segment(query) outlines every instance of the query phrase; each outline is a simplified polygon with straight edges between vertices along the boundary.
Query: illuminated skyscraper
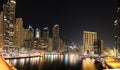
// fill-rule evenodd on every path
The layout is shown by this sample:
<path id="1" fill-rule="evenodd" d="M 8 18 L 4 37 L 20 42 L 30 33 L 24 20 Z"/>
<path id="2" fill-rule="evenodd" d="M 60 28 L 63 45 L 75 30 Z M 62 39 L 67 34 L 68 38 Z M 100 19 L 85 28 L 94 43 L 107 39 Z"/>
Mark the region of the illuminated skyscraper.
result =
<path id="1" fill-rule="evenodd" d="M 3 45 L 3 12 L 0 12 L 0 44 Z"/>
<path id="2" fill-rule="evenodd" d="M 41 48 L 40 43 L 40 38 L 41 40 L 40 36 L 41 38 L 41 33 L 39 28 L 36 28 L 35 31 L 35 39 L 34 37 L 33 41 L 32 45 L 33 43 L 33 48 L 40 49 Z"/>
<path id="3" fill-rule="evenodd" d="M 24 47 L 29 47 L 29 38 L 30 34 L 28 37 L 28 29 L 24 29 Z"/>
<path id="4" fill-rule="evenodd" d="M 120 5 L 117 10 L 117 16 L 115 22 L 114 20 L 114 24 L 115 36 L 115 40 L 116 52 L 116 56 L 118 56 L 118 52 L 120 51 Z"/>
<path id="5" fill-rule="evenodd" d="M 15 29 L 14 27 L 15 31 L 15 38 L 14 36 L 15 41 L 15 45 L 18 46 L 23 46 L 23 38 L 24 40 L 23 36 L 24 38 L 24 33 L 23 22 L 22 18 L 17 18 L 16 20 Z"/>
<path id="6" fill-rule="evenodd" d="M 3 7 L 3 31 L 4 37 L 3 38 L 4 42 L 4 46 L 13 46 L 14 44 L 14 31 L 15 17 L 15 13 L 16 1 L 14 0 L 9 0 L 11 1 L 8 0 L 7 4 L 4 4 Z"/>
<path id="7" fill-rule="evenodd" d="M 60 45 L 60 41 L 59 32 L 59 25 L 57 24 L 53 26 L 53 50 L 56 51 L 57 51 Z"/>
<path id="8" fill-rule="evenodd" d="M 29 25 L 28 29 L 24 29 L 24 47 L 31 48 L 33 48 L 33 42 L 32 44 L 33 41 L 34 36 L 33 38 L 34 35 L 34 28 L 33 30 L 32 26 Z"/>
<path id="9" fill-rule="evenodd" d="M 42 36 L 45 46 L 44 44 L 44 49 L 48 49 L 48 43 L 49 35 L 49 31 L 48 27 L 44 27 L 46 28 L 43 28 Z"/>
<path id="10" fill-rule="evenodd" d="M 31 34 L 32 32 L 32 37 L 34 37 L 34 31 L 33 27 L 29 25 L 28 30 Z"/>
<path id="11" fill-rule="evenodd" d="M 97 33 L 95 32 L 88 31 L 84 31 L 83 34 L 83 40 L 84 52 L 88 53 L 89 54 L 93 52 L 94 50 L 94 43 L 97 39 Z"/>
<path id="12" fill-rule="evenodd" d="M 30 34 L 28 37 L 29 32 L 28 34 L 28 29 L 24 29 L 24 40 L 29 40 L 30 38 Z"/>
<path id="13" fill-rule="evenodd" d="M 36 28 L 35 33 L 35 38 L 40 38 L 41 37 L 41 33 L 39 28 Z"/>

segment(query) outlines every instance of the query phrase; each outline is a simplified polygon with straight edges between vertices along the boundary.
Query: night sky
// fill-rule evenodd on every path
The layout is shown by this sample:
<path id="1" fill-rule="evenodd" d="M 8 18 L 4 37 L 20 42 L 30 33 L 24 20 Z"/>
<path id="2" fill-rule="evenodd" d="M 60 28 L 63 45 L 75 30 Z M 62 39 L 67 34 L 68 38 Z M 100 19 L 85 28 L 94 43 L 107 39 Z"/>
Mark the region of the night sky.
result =
<path id="1" fill-rule="evenodd" d="M 113 23 L 115 19 L 116 15 L 117 4 L 116 0 L 79 0 L 79 2 L 75 1 L 65 0 L 64 1 L 60 0 L 61 1 L 55 0 L 56 1 L 50 0 L 46 1 L 48 0 L 43 1 L 39 0 L 16 0 L 17 3 L 16 8 L 16 17 L 22 17 L 24 22 L 24 27 L 27 28 L 29 24 L 35 28 L 38 27 L 42 30 L 45 26 L 48 26 L 50 30 L 50 36 L 52 33 L 52 28 L 54 24 L 59 24 L 60 26 L 60 34 L 61 38 L 67 39 L 71 42 L 74 42 L 78 44 L 82 45 L 82 39 L 83 31 L 86 30 L 90 31 L 94 31 L 98 33 L 98 38 L 103 39 L 105 44 L 104 43 L 105 47 L 113 47 L 114 45 L 114 36 Z M 2 10 L 2 4 L 6 2 L 8 0 L 0 0 L 0 10 Z"/>

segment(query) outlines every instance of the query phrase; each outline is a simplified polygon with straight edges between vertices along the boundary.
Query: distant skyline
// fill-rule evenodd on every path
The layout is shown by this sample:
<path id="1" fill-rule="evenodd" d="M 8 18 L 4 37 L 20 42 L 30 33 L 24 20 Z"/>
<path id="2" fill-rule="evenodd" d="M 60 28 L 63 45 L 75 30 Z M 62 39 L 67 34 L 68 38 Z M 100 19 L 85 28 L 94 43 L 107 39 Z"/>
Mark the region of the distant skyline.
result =
<path id="1" fill-rule="evenodd" d="M 55 1 L 47 0 L 49 1 L 29 0 L 16 0 L 16 18 L 21 17 L 23 18 L 24 26 L 26 28 L 27 28 L 29 24 L 34 28 L 38 28 L 37 27 L 41 29 L 47 26 L 50 28 L 50 35 L 52 35 L 52 28 L 55 24 L 59 24 L 60 26 L 60 36 L 63 38 L 67 39 L 71 42 L 74 42 L 78 44 L 82 45 L 83 42 L 82 41 L 83 31 L 94 31 L 98 33 L 98 38 L 103 39 L 105 44 L 104 43 L 105 47 L 113 47 L 114 45 L 114 26 L 113 26 L 116 15 L 117 5 L 117 1 L 115 0 L 81 0 L 78 2 L 70 1 L 66 1 L 66 0 L 58 2 L 59 1 Z M 0 0 L 0 10 L 2 10 L 3 3 L 5 3 L 8 1 L 6 0 Z"/>

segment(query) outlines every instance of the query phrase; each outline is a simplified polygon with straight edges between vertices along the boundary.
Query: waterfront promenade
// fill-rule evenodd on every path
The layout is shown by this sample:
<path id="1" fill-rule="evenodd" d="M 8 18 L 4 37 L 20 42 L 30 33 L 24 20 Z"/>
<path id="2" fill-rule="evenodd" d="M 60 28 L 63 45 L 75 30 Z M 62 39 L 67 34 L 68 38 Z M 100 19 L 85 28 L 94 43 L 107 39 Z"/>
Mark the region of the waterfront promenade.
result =
<path id="1" fill-rule="evenodd" d="M 43 56 L 39 53 L 37 54 L 20 54 L 17 56 L 2 56 L 6 59 L 13 59 L 26 58 L 37 57 L 41 57 Z"/>
<path id="2" fill-rule="evenodd" d="M 106 58 L 106 64 L 110 67 L 114 69 L 118 69 L 119 67 L 119 70 L 120 70 L 120 58 Z"/>

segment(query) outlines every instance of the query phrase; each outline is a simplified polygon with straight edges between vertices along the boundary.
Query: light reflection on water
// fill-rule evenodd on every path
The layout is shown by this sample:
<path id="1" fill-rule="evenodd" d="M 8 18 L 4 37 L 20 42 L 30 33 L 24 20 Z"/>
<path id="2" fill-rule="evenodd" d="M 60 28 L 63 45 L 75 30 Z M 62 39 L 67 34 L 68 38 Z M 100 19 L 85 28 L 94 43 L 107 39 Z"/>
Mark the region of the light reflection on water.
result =
<path id="1" fill-rule="evenodd" d="M 25 63 L 25 59 L 23 58 L 21 59 L 20 60 L 20 65 L 23 67 Z M 14 62 L 14 61 L 13 60 L 13 62 Z M 12 64 L 13 64 L 13 63 L 12 62 Z"/>
<path id="2" fill-rule="evenodd" d="M 80 59 L 80 56 L 76 54 L 68 54 L 70 55 L 66 54 L 67 55 L 45 55 L 44 57 L 40 57 L 28 58 L 14 59 L 10 59 L 5 61 L 12 63 L 10 64 L 12 64 L 16 67 L 18 67 L 19 64 L 19 67 L 23 67 L 23 68 L 28 64 L 30 64 L 30 66 L 38 65 L 39 69 L 40 68 L 44 65 L 44 63 L 51 63 L 56 62 L 54 61 L 60 62 L 66 65 L 76 65 L 78 61 L 79 63 Z M 41 70 L 42 69 L 40 69 L 40 70 Z"/>
<path id="3" fill-rule="evenodd" d="M 14 59 L 13 62 L 14 65 L 18 64 L 17 63 L 17 59 Z"/>
<path id="4" fill-rule="evenodd" d="M 72 54 L 69 56 L 70 60 L 69 61 L 71 65 L 75 65 L 79 60 L 79 56 L 77 55 Z"/>
<path id="5" fill-rule="evenodd" d="M 26 58 L 26 63 L 30 62 L 29 61 L 29 58 Z"/>

